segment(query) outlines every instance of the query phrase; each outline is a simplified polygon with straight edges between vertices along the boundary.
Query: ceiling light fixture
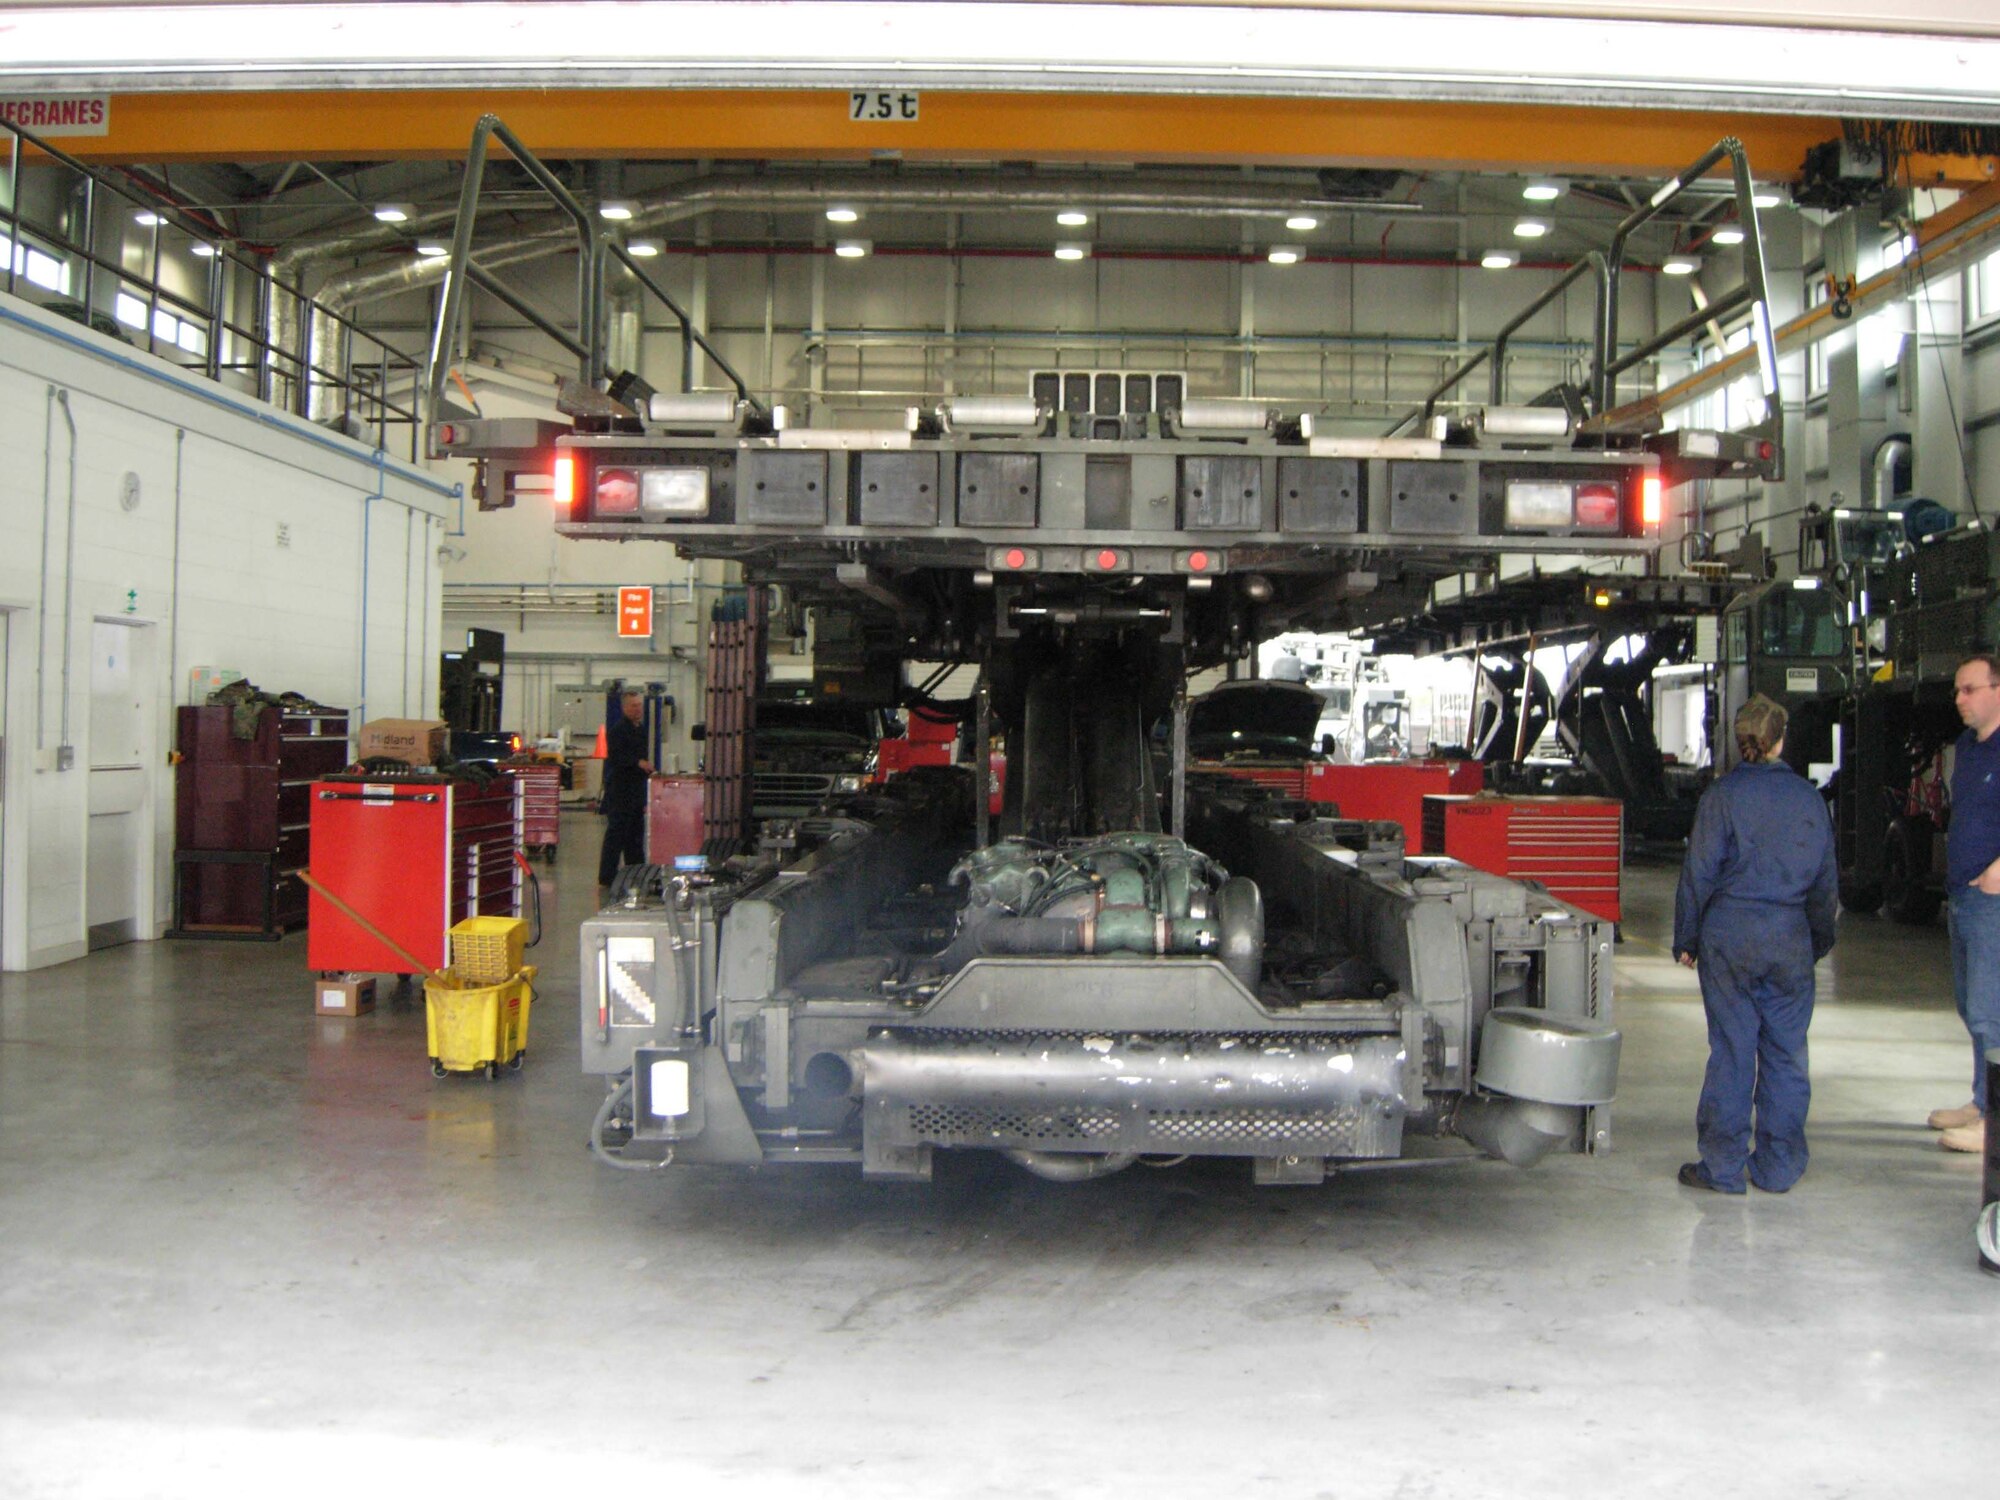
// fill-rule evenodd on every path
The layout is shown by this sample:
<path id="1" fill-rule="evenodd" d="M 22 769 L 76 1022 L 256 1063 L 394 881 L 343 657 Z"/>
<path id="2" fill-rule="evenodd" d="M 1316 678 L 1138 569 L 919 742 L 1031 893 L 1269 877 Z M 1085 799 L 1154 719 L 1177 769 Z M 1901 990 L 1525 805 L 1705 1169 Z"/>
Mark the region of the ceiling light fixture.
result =
<path id="1" fill-rule="evenodd" d="M 1712 243 L 1724 246 L 1741 244 L 1745 238 L 1745 232 L 1741 227 L 1733 225 L 1716 228 L 1711 235 Z"/>
<path id="2" fill-rule="evenodd" d="M 834 248 L 835 256 L 846 259 L 854 259 L 866 257 L 872 253 L 872 242 L 866 240 L 848 239 L 838 241 Z"/>
<path id="3" fill-rule="evenodd" d="M 1518 238 L 1530 239 L 1544 237 L 1549 231 L 1550 227 L 1547 222 L 1525 217 L 1514 224 L 1512 230 L 1513 235 Z"/>
<path id="4" fill-rule="evenodd" d="M 628 241 L 626 248 L 628 254 L 635 258 L 652 258 L 663 254 L 664 245 L 661 240 L 650 238 L 636 238 Z"/>
<path id="5" fill-rule="evenodd" d="M 856 209 L 842 205 L 828 207 L 825 211 L 825 217 L 829 222 L 837 224 L 851 224 L 857 222 L 860 216 Z"/>
<path id="6" fill-rule="evenodd" d="M 1053 254 L 1060 261 L 1080 261 L 1088 258 L 1091 252 L 1089 244 L 1078 242 L 1064 242 L 1056 245 Z"/>
<path id="7" fill-rule="evenodd" d="M 394 224 L 407 222 L 415 216 L 417 210 L 413 204 L 402 202 L 389 202 L 375 205 L 372 211 L 374 218 L 380 222 Z"/>
<path id="8" fill-rule="evenodd" d="M 1079 210 L 1070 209 L 1061 211 L 1056 214 L 1056 221 L 1058 225 L 1072 228 L 1086 226 L 1090 221 L 1089 213 Z"/>
<path id="9" fill-rule="evenodd" d="M 599 217 L 610 222 L 626 222 L 631 220 L 637 212 L 637 205 L 630 200 L 616 199 L 608 199 L 601 202 L 598 209 Z"/>
<path id="10" fill-rule="evenodd" d="M 1275 245 L 1270 248 L 1267 257 L 1268 261 L 1275 265 L 1289 265 L 1298 263 L 1304 256 L 1304 248 L 1296 245 Z"/>
<path id="11" fill-rule="evenodd" d="M 1516 267 L 1519 263 L 1520 257 L 1518 252 L 1510 249 L 1490 249 L 1483 253 L 1480 263 L 1484 269 L 1506 269 Z"/>
<path id="12" fill-rule="evenodd" d="M 419 240 L 415 247 L 415 253 L 420 257 L 432 259 L 444 257 L 450 253 L 450 246 L 437 240 Z"/>
<path id="13" fill-rule="evenodd" d="M 1550 202 L 1561 198 L 1567 191 L 1567 183 L 1556 179 L 1539 178 L 1528 181 L 1522 188 L 1523 199 L 1536 202 Z"/>
<path id="14" fill-rule="evenodd" d="M 1699 270 L 1699 262 L 1687 256 L 1672 256 L 1663 261 L 1660 267 L 1662 274 L 1673 276 L 1688 276 Z"/>
<path id="15" fill-rule="evenodd" d="M 163 221 L 161 215 L 156 212 L 146 210 L 142 210 L 134 214 L 133 218 L 136 225 L 147 228 L 158 227 Z"/>
<path id="16" fill-rule="evenodd" d="M 190 245 L 191 253 L 197 257 L 204 258 L 214 258 L 219 252 L 215 245 L 203 242 L 197 242 Z"/>
<path id="17" fill-rule="evenodd" d="M 1310 232 L 1318 228 L 1320 222 L 1315 216 L 1301 214 L 1288 217 L 1284 224 L 1287 229 L 1297 232 Z"/>
<path id="18" fill-rule="evenodd" d="M 1754 188 L 1751 195 L 1753 206 L 1762 209 L 1776 208 L 1784 202 L 1783 195 L 1773 188 Z"/>

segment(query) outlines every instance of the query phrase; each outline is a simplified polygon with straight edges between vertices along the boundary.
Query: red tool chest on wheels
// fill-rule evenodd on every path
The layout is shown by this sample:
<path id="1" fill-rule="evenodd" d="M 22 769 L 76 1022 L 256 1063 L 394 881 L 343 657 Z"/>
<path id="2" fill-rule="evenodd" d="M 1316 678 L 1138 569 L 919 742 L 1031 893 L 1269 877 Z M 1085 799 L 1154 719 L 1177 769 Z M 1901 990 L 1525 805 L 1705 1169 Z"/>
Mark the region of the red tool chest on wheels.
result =
<path id="1" fill-rule="evenodd" d="M 475 915 L 518 916 L 521 906 L 519 783 L 503 775 L 484 783 L 428 775 L 382 778 L 358 776 L 326 778 L 313 784 L 311 793 L 312 875 L 335 896 L 432 969 L 445 967 L 452 924 Z M 308 967 L 316 972 L 414 973 L 413 966 L 314 891 L 309 908 Z"/>
<path id="2" fill-rule="evenodd" d="M 553 763 L 505 767 L 505 774 L 519 783 L 521 803 L 521 844 L 525 852 L 540 851 L 549 862 L 554 861 L 559 840 L 560 788 L 561 768 Z"/>
<path id="3" fill-rule="evenodd" d="M 1491 873 L 1540 882 L 1553 896 L 1615 923 L 1621 919 L 1622 803 L 1616 799 L 1593 797 L 1483 796 L 1471 797 L 1431 795 L 1423 799 L 1423 853 L 1445 855 Z"/>

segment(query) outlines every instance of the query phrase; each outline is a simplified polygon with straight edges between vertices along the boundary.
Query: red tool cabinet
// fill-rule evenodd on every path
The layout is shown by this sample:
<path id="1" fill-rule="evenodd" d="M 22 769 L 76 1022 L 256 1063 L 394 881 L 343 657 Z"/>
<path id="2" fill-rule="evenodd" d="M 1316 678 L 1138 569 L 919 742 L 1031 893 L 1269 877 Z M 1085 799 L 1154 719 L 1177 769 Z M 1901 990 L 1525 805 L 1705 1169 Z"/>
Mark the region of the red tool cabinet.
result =
<path id="1" fill-rule="evenodd" d="M 1313 767 L 1309 800 L 1336 803 L 1342 818 L 1396 822 L 1404 828 L 1406 849 L 1415 852 L 1422 844 L 1425 801 L 1432 795 L 1474 795 L 1484 788 L 1483 764 L 1469 759 L 1323 765 Z"/>
<path id="2" fill-rule="evenodd" d="M 521 908 L 521 872 L 515 856 L 520 844 L 520 782 L 500 775 L 485 783 L 417 773 L 406 777 L 341 776 L 319 780 L 311 788 L 312 875 L 322 885 L 430 968 L 443 968 L 448 958 L 448 928 L 473 915 L 517 916 Z M 309 906 L 308 967 L 318 972 L 414 973 L 411 965 L 314 891 Z"/>
<path id="3" fill-rule="evenodd" d="M 524 851 L 540 850 L 548 861 L 553 862 L 559 841 L 560 788 L 561 768 L 553 763 L 505 767 L 505 774 L 516 780 L 520 787 L 521 841 Z"/>
<path id="4" fill-rule="evenodd" d="M 677 856 L 702 853 L 705 838 L 703 778 L 699 776 L 656 773 L 648 780 L 648 816 L 645 849 L 648 863 L 671 866 Z"/>
<path id="5" fill-rule="evenodd" d="M 1469 797 L 1434 795 L 1423 798 L 1423 853 L 1445 855 L 1487 872 L 1539 882 L 1560 899 L 1613 922 L 1621 921 L 1622 803 L 1615 799 L 1590 797 Z"/>

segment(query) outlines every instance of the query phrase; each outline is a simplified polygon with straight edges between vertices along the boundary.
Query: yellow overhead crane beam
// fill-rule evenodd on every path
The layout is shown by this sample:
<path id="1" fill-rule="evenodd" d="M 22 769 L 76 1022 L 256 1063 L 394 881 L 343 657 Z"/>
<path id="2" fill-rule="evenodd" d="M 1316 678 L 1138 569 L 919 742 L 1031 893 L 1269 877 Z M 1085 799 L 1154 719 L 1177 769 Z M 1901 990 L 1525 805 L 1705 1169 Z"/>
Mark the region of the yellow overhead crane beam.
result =
<path id="1" fill-rule="evenodd" d="M 1836 118 L 1544 105 L 1308 98 L 924 90 L 914 120 L 854 120 L 846 89 L 230 91 L 199 94 L 120 94 L 111 96 L 105 135 L 64 137 L 56 144 L 88 162 L 452 159 L 463 155 L 477 118 L 495 112 L 546 158 L 711 158 L 973 160 L 1217 163 L 1307 167 L 1336 166 L 1648 177 L 1675 171 L 1725 134 L 1743 139 L 1759 177 L 1780 181 L 1796 174 L 1806 150 L 1841 133 Z M 1985 181 L 1993 163 L 1958 160 L 1920 164 L 1918 181 Z"/>

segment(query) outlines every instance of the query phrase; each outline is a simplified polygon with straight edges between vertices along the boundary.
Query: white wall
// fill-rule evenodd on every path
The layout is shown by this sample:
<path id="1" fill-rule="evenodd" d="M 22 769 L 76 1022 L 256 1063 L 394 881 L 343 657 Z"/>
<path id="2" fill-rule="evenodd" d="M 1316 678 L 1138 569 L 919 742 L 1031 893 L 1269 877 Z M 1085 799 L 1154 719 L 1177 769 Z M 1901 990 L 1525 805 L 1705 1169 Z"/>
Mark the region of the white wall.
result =
<path id="1" fill-rule="evenodd" d="M 84 952 L 91 621 L 100 617 L 149 622 L 154 632 L 154 748 L 173 745 L 173 706 L 187 700 L 191 666 L 230 666 L 270 691 L 295 690 L 366 717 L 434 715 L 441 587 L 437 551 L 459 510 L 446 482 L 180 371 L 160 360 L 10 298 L 0 300 L 0 520 L 0 606 L 10 610 L 4 849 L 0 849 L 0 966 L 18 970 L 62 961 Z M 149 793 L 154 823 L 153 932 L 170 920 L 173 776 L 160 753 Z M 57 770 L 64 719 L 64 602 L 68 594 L 69 734 L 75 769 Z"/>

